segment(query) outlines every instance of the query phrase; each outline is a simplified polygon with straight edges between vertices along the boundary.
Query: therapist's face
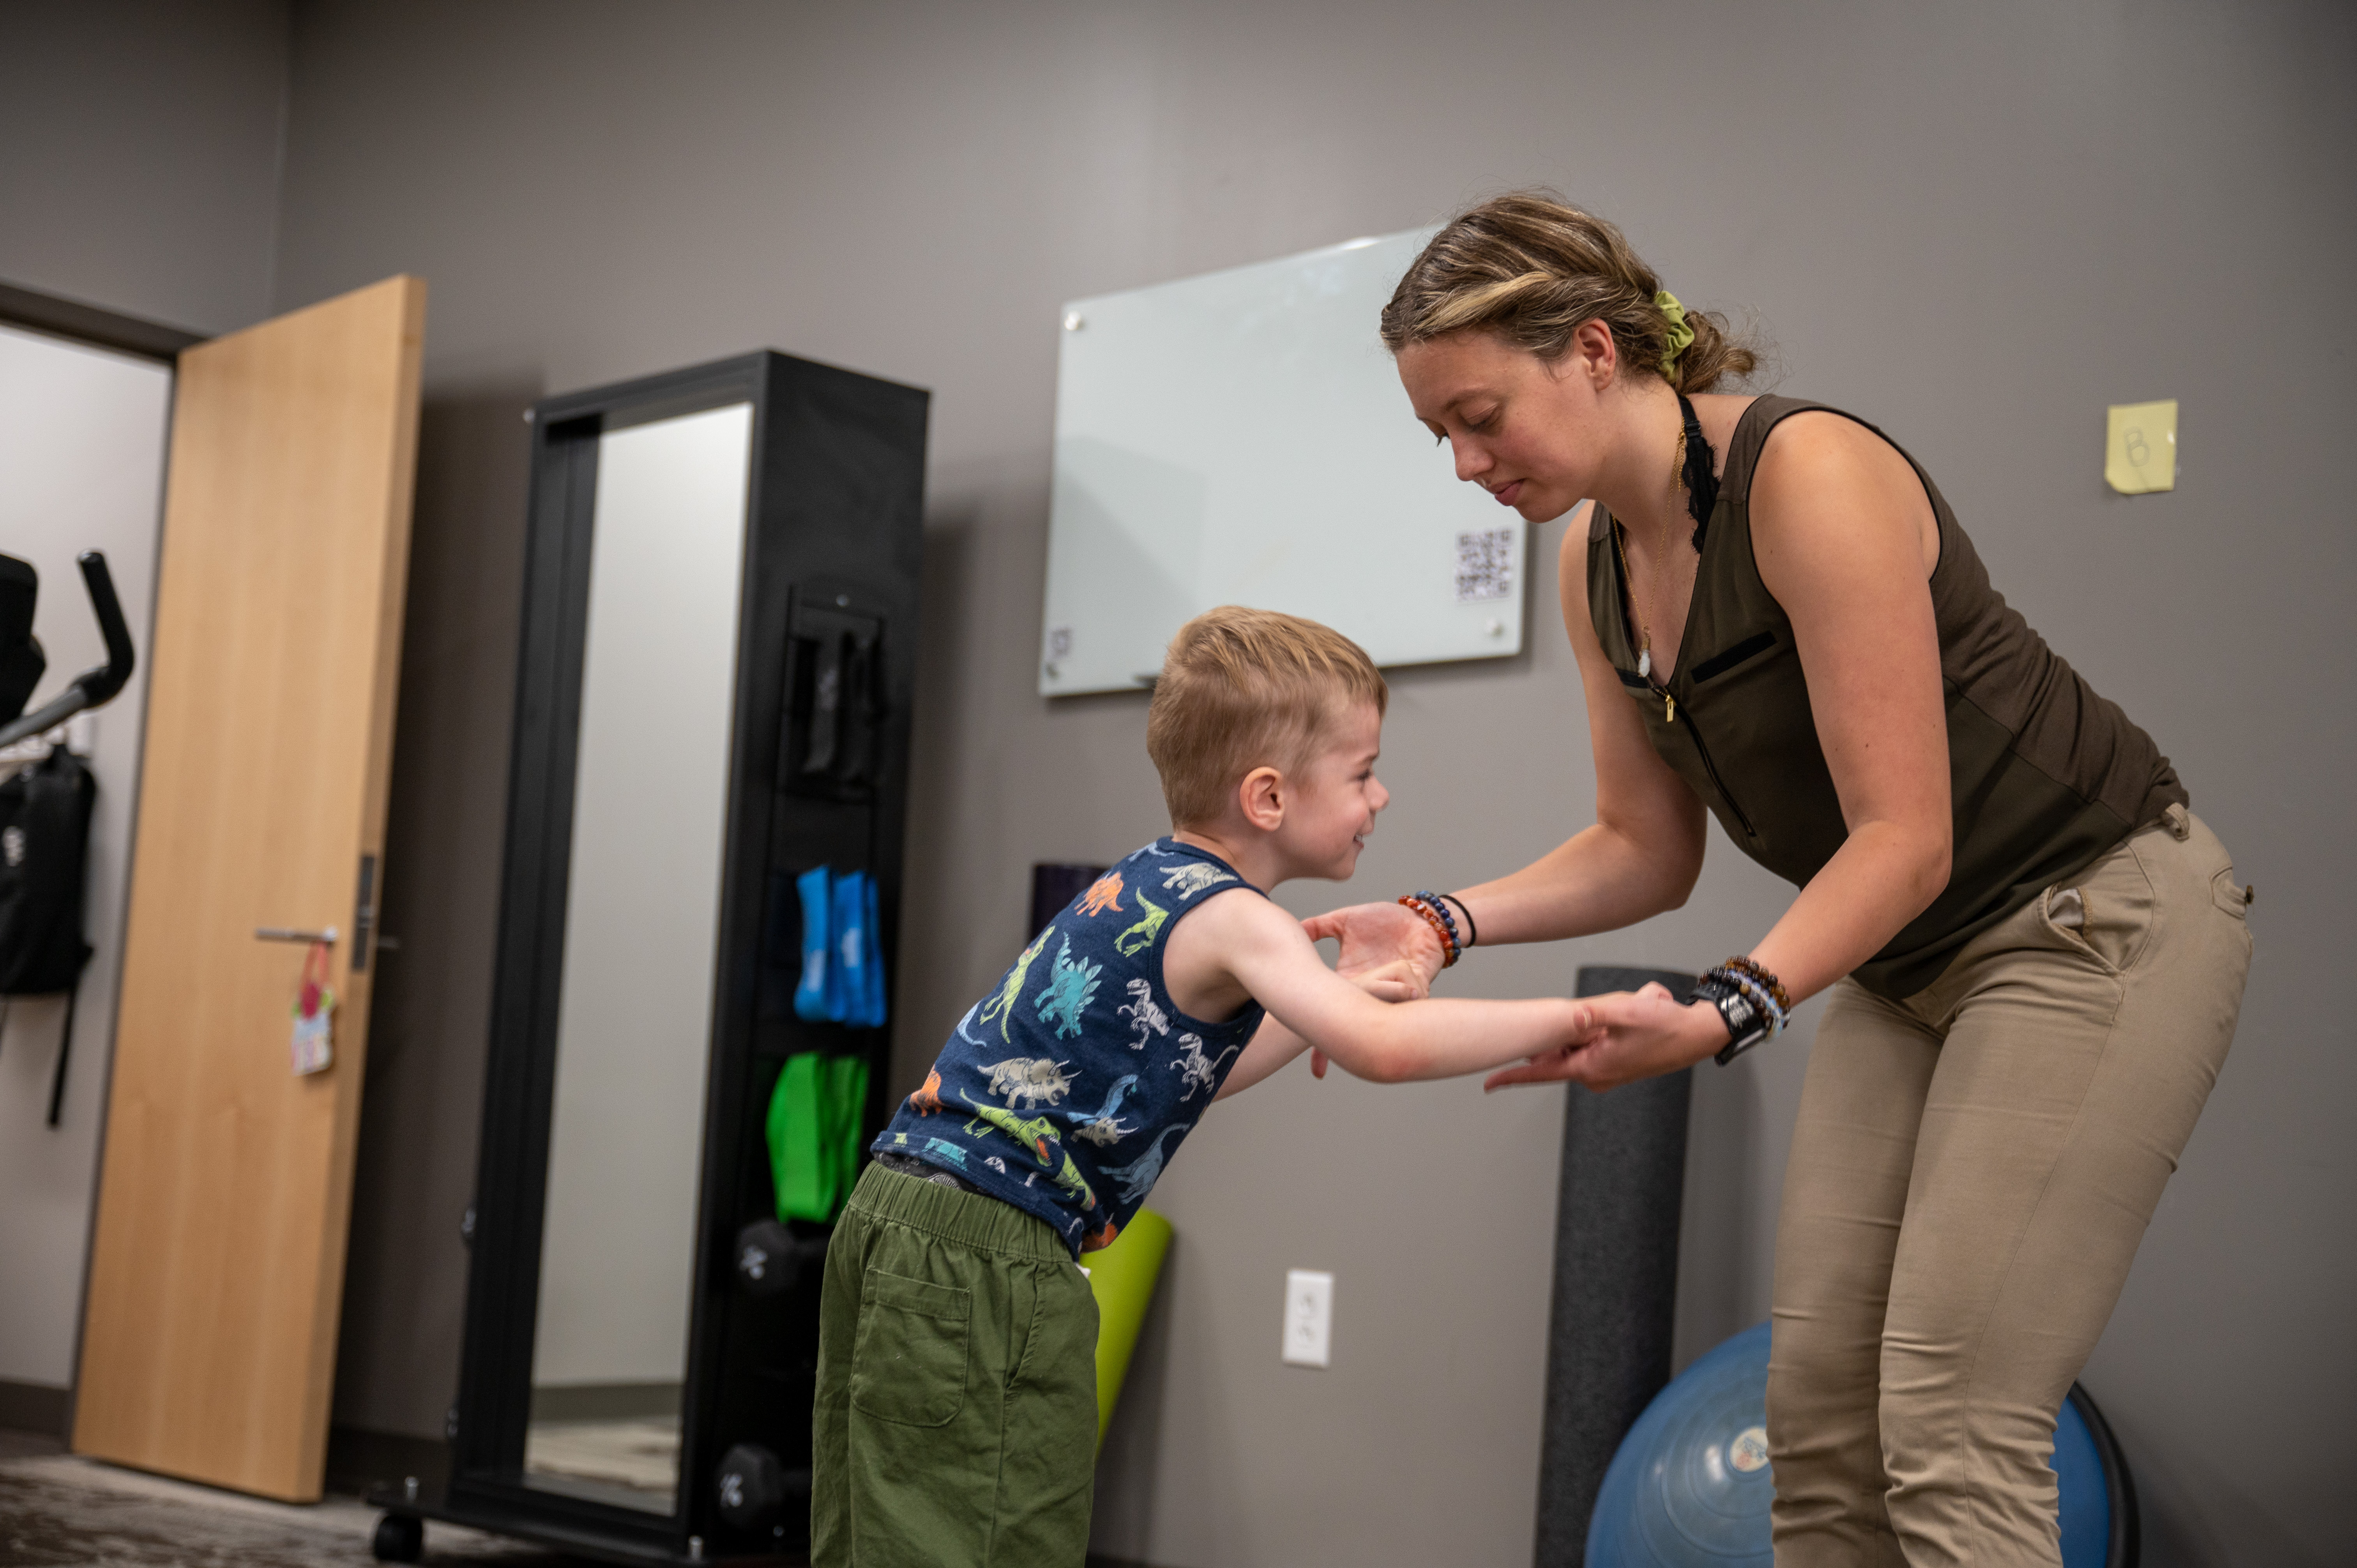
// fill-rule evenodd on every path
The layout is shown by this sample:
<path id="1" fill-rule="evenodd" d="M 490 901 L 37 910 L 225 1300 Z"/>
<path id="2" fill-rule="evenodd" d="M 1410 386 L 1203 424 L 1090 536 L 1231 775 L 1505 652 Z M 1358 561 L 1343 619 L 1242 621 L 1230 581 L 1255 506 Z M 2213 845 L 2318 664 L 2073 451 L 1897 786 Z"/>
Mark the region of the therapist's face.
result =
<path id="1" fill-rule="evenodd" d="M 1534 523 L 1550 521 L 1596 491 L 1598 464 L 1615 432 L 1606 397 L 1614 381 L 1613 344 L 1609 330 L 1594 321 L 1581 326 L 1566 353 L 1551 363 L 1486 331 L 1460 332 L 1411 345 L 1395 355 L 1395 365 L 1417 418 L 1452 450 L 1456 473 Z"/>

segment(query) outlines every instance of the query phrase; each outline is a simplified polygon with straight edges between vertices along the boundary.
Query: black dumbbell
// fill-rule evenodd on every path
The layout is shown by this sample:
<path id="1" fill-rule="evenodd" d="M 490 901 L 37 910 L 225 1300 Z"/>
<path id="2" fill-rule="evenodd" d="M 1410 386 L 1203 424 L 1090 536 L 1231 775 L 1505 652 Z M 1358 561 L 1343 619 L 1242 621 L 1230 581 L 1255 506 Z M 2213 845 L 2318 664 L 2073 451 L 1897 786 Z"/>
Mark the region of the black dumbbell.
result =
<path id="1" fill-rule="evenodd" d="M 760 1298 L 790 1294 L 805 1268 L 817 1266 L 823 1259 L 825 1241 L 797 1238 L 786 1226 L 770 1219 L 748 1223 L 737 1235 L 733 1262 L 739 1283 L 748 1294 Z"/>
<path id="2" fill-rule="evenodd" d="M 716 1477 L 719 1512 L 728 1523 L 742 1530 L 757 1530 L 771 1526 L 788 1498 L 787 1477 L 780 1462 L 772 1451 L 759 1444 L 739 1444 L 727 1450 Z"/>

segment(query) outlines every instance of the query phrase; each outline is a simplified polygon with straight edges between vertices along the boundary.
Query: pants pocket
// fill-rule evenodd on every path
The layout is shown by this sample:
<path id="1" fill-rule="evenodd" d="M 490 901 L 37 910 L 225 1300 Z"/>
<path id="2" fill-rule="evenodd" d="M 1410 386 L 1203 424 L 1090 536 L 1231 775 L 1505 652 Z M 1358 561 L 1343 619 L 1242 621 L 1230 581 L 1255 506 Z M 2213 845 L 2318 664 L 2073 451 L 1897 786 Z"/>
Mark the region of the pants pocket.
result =
<path id="1" fill-rule="evenodd" d="M 877 1419 L 914 1426 L 942 1426 L 953 1420 L 963 1407 L 967 1384 L 969 1328 L 973 1304 L 971 1290 L 910 1279 L 871 1267 L 865 1273 L 849 1395 L 854 1409 Z"/>
<path id="2" fill-rule="evenodd" d="M 2245 887 L 2237 883 L 2233 866 L 2229 865 L 2215 874 L 2212 880 L 2212 898 L 2218 907 L 2239 920 L 2246 918 L 2246 909 L 2255 897 L 2255 887 Z"/>

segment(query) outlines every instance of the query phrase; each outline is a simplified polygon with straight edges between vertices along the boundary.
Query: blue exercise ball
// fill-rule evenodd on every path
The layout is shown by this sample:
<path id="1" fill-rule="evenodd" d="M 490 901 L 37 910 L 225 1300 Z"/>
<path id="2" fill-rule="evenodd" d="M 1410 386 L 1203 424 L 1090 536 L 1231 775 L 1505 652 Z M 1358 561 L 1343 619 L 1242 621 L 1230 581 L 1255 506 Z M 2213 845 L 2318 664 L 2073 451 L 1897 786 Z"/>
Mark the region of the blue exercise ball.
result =
<path id="1" fill-rule="evenodd" d="M 1763 1323 L 1726 1341 L 1701 1357 L 1657 1395 L 1619 1445 L 1600 1489 L 1587 1538 L 1586 1568 L 1773 1568 L 1770 1512 L 1772 1487 L 1764 1425 L 1770 1326 Z M 2061 1542 L 2065 1568 L 2135 1568 L 2134 1498 L 2125 1465 L 2092 1402 L 2075 1385 L 2058 1422 L 2052 1463 L 2060 1483 Z"/>

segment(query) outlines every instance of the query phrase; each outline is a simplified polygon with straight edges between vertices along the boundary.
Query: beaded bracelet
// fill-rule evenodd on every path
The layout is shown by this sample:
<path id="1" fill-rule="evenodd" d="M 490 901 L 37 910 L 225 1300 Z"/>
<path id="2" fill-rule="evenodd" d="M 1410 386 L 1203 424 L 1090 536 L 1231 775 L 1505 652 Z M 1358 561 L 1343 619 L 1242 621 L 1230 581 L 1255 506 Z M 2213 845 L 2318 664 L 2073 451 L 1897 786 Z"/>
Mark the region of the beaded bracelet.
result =
<path id="1" fill-rule="evenodd" d="M 1788 1021 L 1788 1014 L 1766 990 L 1746 974 L 1730 968 L 1727 972 L 1728 978 L 1749 997 L 1771 1020 L 1770 1038 L 1781 1032 Z"/>
<path id="2" fill-rule="evenodd" d="M 1747 975 L 1761 985 L 1775 1001 L 1780 1011 L 1788 1015 L 1792 1007 L 1792 998 L 1781 981 L 1756 960 L 1748 956 L 1739 955 L 1727 960 L 1723 967 L 1738 973 Z"/>
<path id="3" fill-rule="evenodd" d="M 1460 948 L 1451 925 L 1445 916 L 1419 896 L 1411 895 L 1400 897 L 1397 902 L 1412 909 L 1429 925 L 1444 948 L 1444 969 L 1454 965 L 1460 955 Z"/>
<path id="4" fill-rule="evenodd" d="M 1440 895 L 1427 890 L 1418 890 L 1414 897 L 1437 912 L 1447 926 L 1451 942 L 1460 950 L 1470 944 L 1458 930 L 1458 924 L 1448 905 Z"/>
<path id="5" fill-rule="evenodd" d="M 1691 999 L 1708 1001 L 1717 1009 L 1729 1032 L 1729 1042 L 1714 1058 L 1722 1066 L 1780 1033 L 1789 1020 L 1789 995 L 1775 976 L 1751 959 L 1736 958 L 1707 972 L 1695 985 Z"/>
<path id="6" fill-rule="evenodd" d="M 1461 896 L 1452 894 L 1442 896 L 1447 902 L 1454 903 L 1459 912 L 1463 915 L 1466 928 L 1463 947 L 1469 949 L 1478 944 L 1478 930 L 1472 913 Z"/>

